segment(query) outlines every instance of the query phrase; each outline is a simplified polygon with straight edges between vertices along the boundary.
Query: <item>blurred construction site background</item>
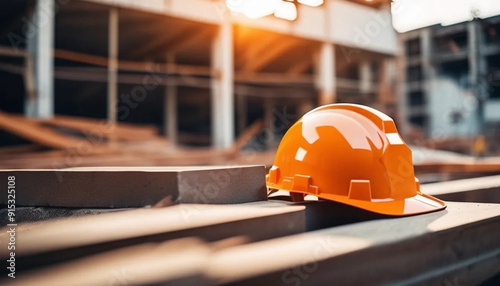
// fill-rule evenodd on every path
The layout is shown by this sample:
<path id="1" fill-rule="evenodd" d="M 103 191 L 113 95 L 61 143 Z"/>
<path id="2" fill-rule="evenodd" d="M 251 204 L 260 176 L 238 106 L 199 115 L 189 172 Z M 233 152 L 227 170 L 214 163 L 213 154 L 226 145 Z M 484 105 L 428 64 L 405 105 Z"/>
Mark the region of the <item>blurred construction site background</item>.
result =
<path id="1" fill-rule="evenodd" d="M 63 168 L 89 166 L 271 164 L 281 137 L 299 117 L 316 106 L 332 103 L 355 103 L 371 106 L 391 116 L 395 121 L 402 136 L 412 149 L 416 171 L 429 181 L 500 172 L 500 15 L 500 4 L 494 0 L 473 1 L 361 0 L 148 0 L 2 0 L 0 6 L 0 168 Z"/>

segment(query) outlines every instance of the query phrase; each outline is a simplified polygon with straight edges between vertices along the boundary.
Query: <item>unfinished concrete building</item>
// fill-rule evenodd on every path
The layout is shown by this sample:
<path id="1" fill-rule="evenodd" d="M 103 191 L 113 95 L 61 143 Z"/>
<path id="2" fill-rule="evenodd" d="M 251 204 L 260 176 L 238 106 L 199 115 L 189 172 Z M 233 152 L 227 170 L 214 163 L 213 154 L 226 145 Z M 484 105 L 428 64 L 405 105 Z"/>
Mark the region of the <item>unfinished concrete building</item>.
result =
<path id="1" fill-rule="evenodd" d="M 396 117 L 395 74 L 395 56 L 397 52 L 397 37 L 392 25 L 389 0 L 326 1 L 317 8 L 296 3 L 297 19 L 289 21 L 269 16 L 253 20 L 227 9 L 225 1 L 195 0 L 160 0 L 150 1 L 128 0 L 8 0 L 0 2 L 0 95 L 0 110 L 35 117 L 50 117 L 56 114 L 96 118 L 122 122 L 155 125 L 175 144 L 229 147 L 237 136 L 257 119 L 264 119 L 272 138 L 277 138 L 302 114 L 316 105 L 337 102 L 350 102 L 370 105 Z M 16 141 L 3 133 L 2 143 Z"/>
<path id="2" fill-rule="evenodd" d="M 401 46 L 404 50 L 403 55 L 403 69 L 401 73 L 405 78 L 400 104 L 400 109 L 409 125 L 421 129 L 426 136 L 433 139 L 458 138 L 464 139 L 473 138 L 479 135 L 492 136 L 498 136 L 500 129 L 500 15 L 484 19 L 477 19 L 448 26 L 436 25 L 407 32 L 399 35 Z"/>

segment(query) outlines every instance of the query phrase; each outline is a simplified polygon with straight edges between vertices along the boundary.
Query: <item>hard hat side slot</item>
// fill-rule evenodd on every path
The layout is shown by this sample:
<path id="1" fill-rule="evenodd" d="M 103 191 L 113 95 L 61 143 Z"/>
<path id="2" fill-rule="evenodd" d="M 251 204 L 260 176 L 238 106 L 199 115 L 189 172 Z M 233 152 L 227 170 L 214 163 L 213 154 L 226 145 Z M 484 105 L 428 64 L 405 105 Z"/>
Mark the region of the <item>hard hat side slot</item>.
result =
<path id="1" fill-rule="evenodd" d="M 348 195 L 350 199 L 369 201 L 371 201 L 372 198 L 371 193 L 371 188 L 370 181 L 368 180 L 351 180 L 350 182 L 349 195 Z"/>

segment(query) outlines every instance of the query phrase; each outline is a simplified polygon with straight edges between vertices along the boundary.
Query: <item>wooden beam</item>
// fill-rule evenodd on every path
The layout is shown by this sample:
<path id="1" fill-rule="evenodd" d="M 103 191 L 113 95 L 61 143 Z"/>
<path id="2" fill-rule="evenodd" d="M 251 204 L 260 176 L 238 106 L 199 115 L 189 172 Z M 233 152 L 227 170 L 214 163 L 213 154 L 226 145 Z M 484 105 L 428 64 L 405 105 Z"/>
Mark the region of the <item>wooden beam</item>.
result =
<path id="1" fill-rule="evenodd" d="M 280 55 L 289 49 L 294 46 L 295 40 L 293 39 L 287 39 L 283 38 L 281 41 L 275 42 L 272 46 L 268 47 L 258 54 L 253 57 L 248 61 L 245 64 L 242 68 L 243 71 L 250 72 L 256 72 L 260 70 Z"/>
<path id="2" fill-rule="evenodd" d="M 314 91 L 310 89 L 305 88 L 289 87 L 260 87 L 248 85 L 240 84 L 235 85 L 235 93 L 248 96 L 259 97 L 289 98 L 294 98 L 301 99 L 309 97 L 312 98 L 314 95 Z"/>
<path id="3" fill-rule="evenodd" d="M 31 141 L 39 145 L 51 148 L 62 149 L 75 149 L 81 146 L 93 145 L 91 143 L 84 140 L 65 136 L 49 128 L 42 126 L 37 122 L 30 119 L 19 116 L 15 116 L 0 112 L 0 129 L 6 132 L 29 141 Z"/>
<path id="4" fill-rule="evenodd" d="M 245 83 L 268 84 L 274 85 L 279 84 L 296 84 L 313 85 L 315 77 L 311 75 L 280 73 L 250 73 L 240 72 L 235 75 L 235 81 L 238 82 Z"/>
<path id="5" fill-rule="evenodd" d="M 0 63 L 0 70 L 15 74 L 20 75 L 24 75 L 25 71 L 26 72 L 25 68 L 22 67 L 18 65 L 4 63 Z"/>
<path id="6" fill-rule="evenodd" d="M 199 238 L 185 238 L 164 242 L 146 243 L 123 248 L 94 255 L 73 261 L 65 262 L 59 265 L 17 276 L 7 284 L 14 285 L 38 285 L 42 286 L 59 285 L 76 285 L 81 284 L 83 278 L 88 285 L 211 285 L 203 275 L 203 268 L 209 258 L 210 253 L 216 250 L 219 244 L 231 243 L 230 240 L 209 244 Z M 241 238 L 233 241 L 237 243 L 245 240 Z M 47 275 L 48 271 L 52 275 Z"/>
<path id="7" fill-rule="evenodd" d="M 99 138 L 103 137 L 107 138 L 108 136 L 125 141 L 135 141 L 154 140 L 159 138 L 157 134 L 158 130 L 152 126 L 145 126 L 143 125 L 139 126 L 125 123 L 113 124 L 105 124 L 102 120 L 79 117 L 57 115 L 50 119 L 40 120 L 39 122 L 45 125 L 73 130 L 86 134 L 90 134 Z"/>
<path id="8" fill-rule="evenodd" d="M 290 67 L 287 72 L 290 75 L 296 76 L 304 73 L 313 65 L 313 59 L 306 56 L 301 60 Z"/>
<path id="9" fill-rule="evenodd" d="M 140 243 L 165 241 L 184 237 L 195 236 L 208 241 L 214 241 L 234 236 L 246 236 L 249 241 L 257 241 L 305 232 L 305 206 L 294 206 L 286 202 L 259 202 L 250 204 L 224 205 L 180 204 L 163 208 L 151 208 L 117 212 L 77 218 L 70 218 L 44 222 L 21 225 L 17 228 L 16 253 L 16 272 L 24 273 L 26 270 L 45 266 Z M 7 243 L 9 238 L 8 233 L 4 231 L 0 236 L 0 242 Z M 10 254 L 6 247 L 0 250 L 0 255 L 2 259 Z M 8 269 L 2 269 L 0 273 L 5 273 Z"/>
<path id="10" fill-rule="evenodd" d="M 68 80 L 81 81 L 101 82 L 106 83 L 106 71 L 101 69 L 82 67 L 59 67 L 61 68 L 56 68 L 54 74 L 55 78 Z M 172 85 L 205 88 L 210 88 L 212 79 L 199 77 L 180 75 L 169 75 L 168 84 Z M 119 75 L 118 80 L 119 83 L 132 84 L 137 84 L 141 85 L 144 84 L 144 73 L 128 73 Z M 0 69 L 3 67 L 0 63 Z"/>
<path id="11" fill-rule="evenodd" d="M 118 69 L 121 70 L 126 71 L 149 72 L 177 74 L 211 76 L 212 72 L 210 68 L 204 66 L 182 65 L 171 63 L 142 62 L 140 61 L 118 61 Z M 63 50 L 55 50 L 55 58 L 63 59 L 78 62 L 94 65 L 105 67 L 107 67 L 109 59 L 105 57 Z"/>
<path id="12" fill-rule="evenodd" d="M 373 285 L 377 284 L 411 285 L 418 284 L 441 284 L 445 281 L 458 281 L 461 285 L 478 284 L 493 276 L 498 274 L 500 249 L 500 208 L 494 204 L 462 203 L 449 202 L 446 210 L 427 214 L 400 218 L 388 218 L 369 221 L 239 246 L 217 252 L 210 261 L 206 272 L 215 284 L 234 285 L 276 285 L 280 284 L 323 285 L 330 284 L 333 280 L 337 284 Z"/>
<path id="13" fill-rule="evenodd" d="M 244 45 L 244 50 L 237 54 L 235 58 L 237 67 L 245 66 L 248 63 L 252 61 L 256 58 L 261 54 L 271 47 L 279 40 L 275 35 L 264 34 L 264 37 L 260 37 L 258 41 L 248 42 L 242 42 L 244 43 L 238 42 L 235 44 L 240 45 Z M 251 36 L 249 40 L 252 40 Z"/>
<path id="14" fill-rule="evenodd" d="M 176 41 L 180 37 L 193 32 L 186 29 L 180 29 L 172 38 L 166 37 L 163 35 L 159 35 L 155 37 L 151 38 L 147 42 L 142 42 L 132 50 L 133 56 L 135 58 L 142 56 L 146 54 L 155 52 L 160 50 L 164 51 L 165 50 L 160 48 L 164 47 L 170 41 Z"/>
<path id="15" fill-rule="evenodd" d="M 175 53 L 203 39 L 207 39 L 211 37 L 215 34 L 214 28 L 210 27 L 205 28 L 197 29 L 191 33 L 186 33 L 180 36 L 173 40 L 171 44 L 167 45 L 164 49 L 169 52 Z"/>
<path id="16" fill-rule="evenodd" d="M 24 57 L 28 54 L 27 53 L 25 50 L 19 49 L 15 49 L 12 47 L 0 45 L 0 56 L 15 57 L 23 58 Z"/>
<path id="17" fill-rule="evenodd" d="M 210 27 L 205 27 L 201 28 L 197 27 L 189 30 L 184 30 L 178 33 L 172 38 L 166 38 L 159 36 L 154 39 L 146 45 L 140 47 L 133 53 L 138 56 L 155 51 L 161 50 L 175 53 L 183 49 L 188 46 L 192 45 L 203 39 L 209 38 L 214 32 L 214 28 Z"/>
<path id="18" fill-rule="evenodd" d="M 458 180 L 428 184 L 421 184 L 421 191 L 425 193 L 439 198 L 443 200 L 452 201 L 471 202 L 494 203 L 500 203 L 500 175 L 496 175 L 496 176 L 482 177 Z"/>
<path id="19" fill-rule="evenodd" d="M 442 162 L 438 161 L 430 162 L 426 162 L 420 163 L 415 165 L 415 172 L 420 174 L 425 173 L 474 173 L 489 172 L 496 173 L 500 172 L 500 160 L 496 159 L 484 161 L 475 162 L 470 160 L 463 160 L 457 159 L 457 160 Z"/>

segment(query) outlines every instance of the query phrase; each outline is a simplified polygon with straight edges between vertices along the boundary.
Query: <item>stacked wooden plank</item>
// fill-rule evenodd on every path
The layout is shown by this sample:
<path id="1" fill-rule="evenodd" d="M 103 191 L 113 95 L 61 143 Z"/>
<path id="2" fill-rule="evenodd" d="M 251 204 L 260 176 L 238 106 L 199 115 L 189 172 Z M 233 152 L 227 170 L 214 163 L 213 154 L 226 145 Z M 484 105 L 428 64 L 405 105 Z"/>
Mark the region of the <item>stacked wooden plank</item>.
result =
<path id="1" fill-rule="evenodd" d="M 256 121 L 246 130 L 240 136 L 230 148 L 224 149 L 175 147 L 165 138 L 158 135 L 155 128 L 144 126 L 140 127 L 124 123 L 109 123 L 104 120 L 100 120 L 62 116 L 56 116 L 50 119 L 32 119 L 0 112 L 0 130 L 22 138 L 33 143 L 33 145 L 14 147 L 0 148 L 0 168 L 7 169 L 45 169 L 94 166 L 162 166 L 195 165 L 219 165 L 234 161 L 240 150 L 262 129 L 262 121 Z"/>
<path id="2" fill-rule="evenodd" d="M 58 149 L 71 148 L 77 148 L 78 145 L 83 143 L 83 140 L 68 137 L 60 134 L 49 128 L 45 128 L 36 122 L 22 118 L 17 116 L 13 116 L 0 112 L 0 129 L 29 140 L 36 142 L 41 145 L 46 147 Z"/>
<path id="3" fill-rule="evenodd" d="M 0 281 L 13 285 L 215 285 L 223 284 L 246 285 L 329 285 L 333 284 L 462 285 L 485 283 L 497 285 L 500 274 L 500 204 L 483 203 L 490 200 L 497 201 L 500 197 L 500 176 L 465 180 L 454 184 L 450 182 L 422 186 L 422 190 L 441 196 L 473 192 L 484 193 L 480 196 L 456 196 L 445 210 L 427 214 L 396 218 L 376 215 L 343 205 L 325 201 L 311 201 L 296 203 L 276 199 L 268 200 L 257 192 L 239 204 L 194 204 L 190 202 L 178 204 L 161 204 L 156 207 L 121 211 L 91 216 L 65 218 L 34 223 L 20 223 L 16 230 L 17 239 L 16 258 L 18 267 L 15 279 Z M 241 197 L 237 180 L 244 175 L 240 174 L 217 188 L 228 196 Z M 4 228 L 0 233 L 0 244 L 5 245 L 10 238 Z M 0 259 L 6 259 L 9 254 L 7 248 L 0 248 Z M 124 178 L 129 175 L 116 170 L 109 170 Z M 262 186 L 264 178 L 251 180 Z M 34 171 L 28 171 L 25 176 L 32 176 Z M 2 269 L 4 278 L 8 269 Z M 152 181 L 149 176 L 143 183 Z M 199 170 L 208 173 L 210 169 Z M 64 191 L 55 187 L 56 192 Z"/>

